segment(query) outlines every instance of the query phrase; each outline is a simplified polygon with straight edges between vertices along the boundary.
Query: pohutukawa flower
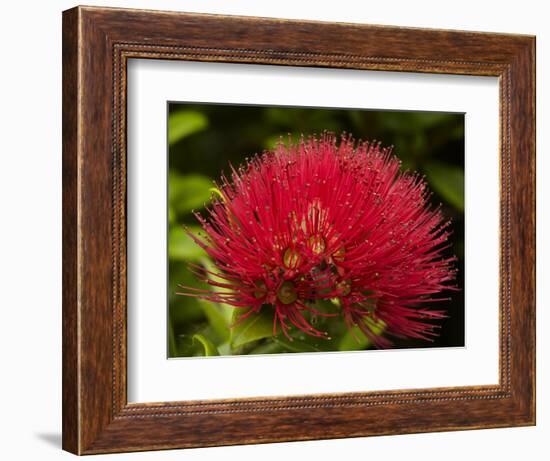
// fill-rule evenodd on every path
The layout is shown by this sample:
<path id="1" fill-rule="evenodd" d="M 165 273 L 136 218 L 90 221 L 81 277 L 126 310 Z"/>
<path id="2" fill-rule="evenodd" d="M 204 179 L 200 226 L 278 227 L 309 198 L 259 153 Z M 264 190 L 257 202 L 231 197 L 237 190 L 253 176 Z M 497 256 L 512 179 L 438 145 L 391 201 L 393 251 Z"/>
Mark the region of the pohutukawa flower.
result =
<path id="1" fill-rule="evenodd" d="M 391 343 L 386 336 L 429 339 L 438 334 L 436 320 L 445 316 L 445 312 L 431 308 L 433 302 L 449 298 L 433 297 L 447 289 L 454 289 L 454 258 L 443 255 L 448 245 L 449 225 L 438 208 L 430 207 L 427 184 L 420 175 L 400 171 L 400 162 L 388 148 L 383 148 L 379 143 L 355 142 L 350 136 L 344 136 L 338 141 L 334 135 L 325 134 L 319 138 L 312 138 L 288 145 L 281 144 L 274 150 L 254 157 L 236 170 L 232 168 L 230 177 L 222 177 L 218 196 L 207 209 L 206 215 L 195 214 L 205 232 L 204 236 L 191 235 L 211 258 L 217 269 L 213 272 L 202 271 L 205 281 L 214 288 L 210 291 L 187 288 L 183 294 L 230 305 L 243 311 L 241 319 L 254 315 L 265 309 L 272 310 L 274 318 L 273 334 L 280 328 L 287 337 L 294 327 L 311 336 L 328 337 L 326 333 L 315 328 L 309 320 L 312 315 L 342 316 L 349 328 L 356 326 L 379 347 L 388 347 Z M 334 300 L 334 313 L 319 312 L 315 305 L 318 300 Z M 384 325 L 383 337 L 372 325 Z"/>

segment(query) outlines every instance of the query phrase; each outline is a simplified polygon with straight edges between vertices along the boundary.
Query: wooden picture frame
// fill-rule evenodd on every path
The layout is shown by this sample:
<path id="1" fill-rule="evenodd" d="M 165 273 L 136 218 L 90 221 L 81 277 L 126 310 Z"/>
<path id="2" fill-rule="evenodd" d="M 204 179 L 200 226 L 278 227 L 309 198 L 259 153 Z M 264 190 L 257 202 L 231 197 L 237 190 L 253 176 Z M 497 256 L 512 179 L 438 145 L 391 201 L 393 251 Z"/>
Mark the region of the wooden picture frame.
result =
<path id="1" fill-rule="evenodd" d="M 535 37 L 528 36 L 347 24 L 87 7 L 79 7 L 63 12 L 63 449 L 78 454 L 85 454 L 301 440 L 531 425 L 535 424 Z M 498 385 L 284 397 L 129 404 L 126 395 L 126 157 L 126 62 L 132 58 L 227 62 L 466 75 L 497 76 L 500 83 L 500 332 Z"/>

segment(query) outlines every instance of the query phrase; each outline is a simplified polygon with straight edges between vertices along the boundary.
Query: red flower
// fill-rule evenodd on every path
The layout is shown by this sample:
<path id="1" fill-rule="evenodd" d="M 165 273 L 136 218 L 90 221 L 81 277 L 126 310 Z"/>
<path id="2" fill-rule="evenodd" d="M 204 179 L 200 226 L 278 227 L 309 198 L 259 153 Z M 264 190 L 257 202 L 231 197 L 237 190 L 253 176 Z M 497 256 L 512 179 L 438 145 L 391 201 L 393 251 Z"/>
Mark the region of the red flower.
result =
<path id="1" fill-rule="evenodd" d="M 443 250 L 448 247 L 448 226 L 439 209 L 431 209 L 428 202 L 429 192 L 423 179 L 416 174 L 400 173 L 400 161 L 379 144 L 366 142 L 355 143 L 350 137 L 343 137 L 339 143 L 333 135 L 326 134 L 319 139 L 313 138 L 288 146 L 280 145 L 274 150 L 255 157 L 232 173 L 230 179 L 223 177 L 219 187 L 220 195 L 207 210 L 207 217 L 196 214 L 206 234 L 203 238 L 192 236 L 214 261 L 218 271 L 206 275 L 206 281 L 217 291 L 204 291 L 188 288 L 185 294 L 233 306 L 244 311 L 242 318 L 256 314 L 262 309 L 272 309 L 274 313 L 274 335 L 279 325 L 286 336 L 292 326 L 310 335 L 323 337 L 327 334 L 314 328 L 308 320 L 310 312 L 331 316 L 342 315 L 349 328 L 357 325 L 364 334 L 379 347 L 387 347 L 391 342 L 373 331 L 373 320 L 385 324 L 385 333 L 397 337 L 429 339 L 438 333 L 433 321 L 446 316 L 443 311 L 430 309 L 437 293 L 452 287 L 456 271 L 453 267 L 454 258 L 443 257 Z M 337 298 L 336 312 L 328 314 L 317 312 L 315 301 Z"/>

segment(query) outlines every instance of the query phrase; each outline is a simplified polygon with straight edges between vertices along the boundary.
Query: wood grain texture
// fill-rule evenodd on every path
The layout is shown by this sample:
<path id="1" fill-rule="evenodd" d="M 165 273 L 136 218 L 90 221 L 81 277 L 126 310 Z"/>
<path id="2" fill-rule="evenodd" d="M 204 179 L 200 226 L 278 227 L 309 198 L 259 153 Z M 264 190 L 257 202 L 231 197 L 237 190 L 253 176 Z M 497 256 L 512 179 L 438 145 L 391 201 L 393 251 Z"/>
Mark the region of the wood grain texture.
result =
<path id="1" fill-rule="evenodd" d="M 62 283 L 63 287 L 62 300 L 62 388 L 63 413 L 62 430 L 63 448 L 74 453 L 79 451 L 79 414 L 78 410 L 79 390 L 78 372 L 79 368 L 78 353 L 78 268 L 77 227 L 78 213 L 77 192 L 78 172 L 77 168 L 78 154 L 77 138 L 78 134 L 78 10 L 72 10 L 65 14 L 63 20 L 62 71 L 63 99 L 62 136 L 62 187 L 63 191 L 62 202 L 62 241 Z"/>
<path id="2" fill-rule="evenodd" d="M 84 7 L 79 7 L 63 13 L 63 448 L 81 454 L 313 439 L 529 425 L 535 423 L 535 107 L 535 39 L 528 36 L 327 23 Z M 126 391 L 126 62 L 133 58 L 205 61 L 498 76 L 500 80 L 501 185 L 500 378 L 499 385 L 402 391 L 139 404 L 128 404 Z"/>

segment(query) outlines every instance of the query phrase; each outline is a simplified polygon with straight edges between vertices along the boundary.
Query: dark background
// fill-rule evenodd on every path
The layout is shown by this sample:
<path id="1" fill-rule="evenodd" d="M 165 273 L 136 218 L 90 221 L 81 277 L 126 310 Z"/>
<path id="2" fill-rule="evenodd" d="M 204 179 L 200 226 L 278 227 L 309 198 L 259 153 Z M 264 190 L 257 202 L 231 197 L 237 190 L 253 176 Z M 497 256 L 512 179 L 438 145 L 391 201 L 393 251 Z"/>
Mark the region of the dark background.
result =
<path id="1" fill-rule="evenodd" d="M 214 344 L 223 343 L 222 316 L 218 319 L 204 301 L 175 295 L 178 283 L 189 286 L 201 286 L 186 267 L 189 262 L 204 262 L 204 253 L 182 231 L 181 224 L 186 224 L 197 230 L 197 223 L 191 212 L 202 208 L 210 200 L 212 180 L 218 180 L 222 171 L 227 172 L 229 163 L 238 166 L 245 158 L 274 146 L 282 136 L 284 140 L 329 131 L 339 134 L 343 132 L 352 134 L 355 139 L 378 140 L 385 146 L 393 145 L 395 154 L 403 161 L 402 168 L 424 174 L 431 190 L 433 206 L 441 204 L 444 215 L 452 220 L 452 248 L 448 251 L 459 258 L 457 283 L 460 290 L 450 294 L 453 299 L 438 306 L 447 310 L 449 317 L 441 322 L 440 336 L 433 342 L 393 339 L 394 345 L 398 348 L 464 346 L 464 115 L 451 113 L 307 108 L 170 103 L 168 107 L 169 173 L 169 308 L 169 356 L 207 355 L 208 346 L 189 339 L 198 332 Z M 294 352 L 289 350 L 266 349 L 266 352 Z"/>

